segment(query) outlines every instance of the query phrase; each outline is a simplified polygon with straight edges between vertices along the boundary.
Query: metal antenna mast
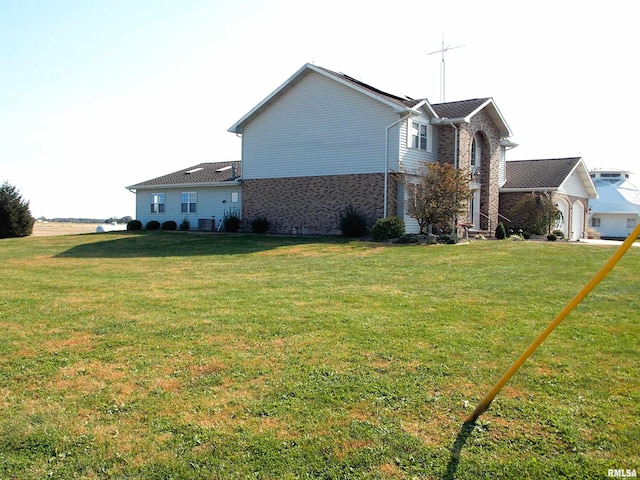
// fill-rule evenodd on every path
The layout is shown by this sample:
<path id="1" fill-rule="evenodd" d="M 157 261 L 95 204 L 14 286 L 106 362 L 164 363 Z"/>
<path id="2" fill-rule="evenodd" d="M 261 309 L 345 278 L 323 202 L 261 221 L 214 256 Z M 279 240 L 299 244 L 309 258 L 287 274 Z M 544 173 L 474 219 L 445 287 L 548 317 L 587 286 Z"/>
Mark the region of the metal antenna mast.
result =
<path id="1" fill-rule="evenodd" d="M 433 52 L 428 53 L 427 55 L 431 55 L 441 53 L 440 74 L 440 102 L 443 103 L 445 102 L 445 52 L 452 49 L 459 48 L 466 46 L 467 45 L 461 45 L 452 47 L 449 45 L 445 47 L 444 36 L 444 32 L 442 35 L 442 45 L 441 49 Z"/>

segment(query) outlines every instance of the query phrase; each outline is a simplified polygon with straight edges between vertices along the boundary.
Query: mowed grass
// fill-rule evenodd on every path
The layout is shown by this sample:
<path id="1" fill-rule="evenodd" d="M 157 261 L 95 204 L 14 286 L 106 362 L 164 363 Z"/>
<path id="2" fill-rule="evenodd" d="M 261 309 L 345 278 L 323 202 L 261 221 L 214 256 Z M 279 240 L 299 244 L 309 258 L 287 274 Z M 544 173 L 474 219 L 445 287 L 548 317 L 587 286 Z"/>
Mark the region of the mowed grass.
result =
<path id="1" fill-rule="evenodd" d="M 614 248 L 561 243 L 489 241 L 449 246 L 392 246 L 332 238 L 314 238 L 121 232 L 106 234 L 14 239 L 0 241 L 1 296 L 0 308 L 0 478 L 263 478 L 605 478 L 609 469 L 640 468 L 640 385 L 639 378 L 640 249 L 631 248 L 612 272 L 558 328 L 516 374 L 473 428 L 463 428 L 463 421 L 502 374 L 614 252 Z"/>

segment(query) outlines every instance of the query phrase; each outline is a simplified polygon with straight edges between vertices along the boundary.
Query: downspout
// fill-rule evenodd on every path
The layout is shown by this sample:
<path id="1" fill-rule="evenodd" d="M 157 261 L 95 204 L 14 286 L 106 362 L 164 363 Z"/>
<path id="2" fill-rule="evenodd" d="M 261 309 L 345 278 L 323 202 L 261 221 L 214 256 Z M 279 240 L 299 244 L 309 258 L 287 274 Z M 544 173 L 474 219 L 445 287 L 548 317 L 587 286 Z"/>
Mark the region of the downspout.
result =
<path id="1" fill-rule="evenodd" d="M 383 217 L 386 218 L 387 216 L 388 190 L 389 159 L 388 144 L 389 146 L 389 135 L 390 129 L 403 122 L 409 118 L 413 115 L 417 114 L 417 112 L 410 112 L 405 116 L 390 125 L 386 127 L 385 144 L 385 156 L 384 179 L 384 196 Z"/>

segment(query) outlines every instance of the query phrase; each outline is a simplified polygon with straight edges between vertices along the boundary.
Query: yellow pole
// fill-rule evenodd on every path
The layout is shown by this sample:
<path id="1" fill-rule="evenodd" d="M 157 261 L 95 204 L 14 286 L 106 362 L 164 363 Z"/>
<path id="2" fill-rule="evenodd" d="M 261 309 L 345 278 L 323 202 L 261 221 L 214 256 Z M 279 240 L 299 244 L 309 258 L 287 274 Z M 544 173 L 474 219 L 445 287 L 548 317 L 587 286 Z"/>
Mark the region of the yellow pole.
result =
<path id="1" fill-rule="evenodd" d="M 628 250 L 636 239 L 640 236 L 640 224 L 638 224 L 623 243 L 609 260 L 566 306 L 537 338 L 503 375 L 500 379 L 490 391 L 482 400 L 471 414 L 466 418 L 465 423 L 471 423 L 476 421 L 479 416 L 487 410 L 490 404 L 498 393 L 519 368 L 547 337 L 566 317 L 595 287 L 613 268 L 618 261 Z"/>

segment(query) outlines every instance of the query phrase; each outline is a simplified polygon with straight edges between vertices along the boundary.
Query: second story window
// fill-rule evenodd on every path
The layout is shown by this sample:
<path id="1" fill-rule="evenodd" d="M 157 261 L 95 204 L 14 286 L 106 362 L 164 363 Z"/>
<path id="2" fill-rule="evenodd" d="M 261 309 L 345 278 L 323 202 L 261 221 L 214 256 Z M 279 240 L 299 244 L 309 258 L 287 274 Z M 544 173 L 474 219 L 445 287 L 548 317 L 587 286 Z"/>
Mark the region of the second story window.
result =
<path id="1" fill-rule="evenodd" d="M 427 151 L 428 145 L 428 125 L 422 123 L 416 122 L 412 122 L 411 134 L 412 144 L 412 148 L 423 150 Z"/>
<path id="2" fill-rule="evenodd" d="M 181 213 L 197 213 L 197 192 L 181 192 Z"/>
<path id="3" fill-rule="evenodd" d="M 150 201 L 151 213 L 161 214 L 165 212 L 165 193 L 152 193 L 151 196 L 151 203 Z"/>

